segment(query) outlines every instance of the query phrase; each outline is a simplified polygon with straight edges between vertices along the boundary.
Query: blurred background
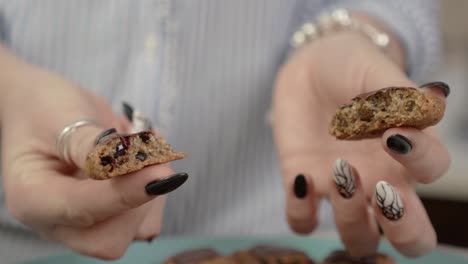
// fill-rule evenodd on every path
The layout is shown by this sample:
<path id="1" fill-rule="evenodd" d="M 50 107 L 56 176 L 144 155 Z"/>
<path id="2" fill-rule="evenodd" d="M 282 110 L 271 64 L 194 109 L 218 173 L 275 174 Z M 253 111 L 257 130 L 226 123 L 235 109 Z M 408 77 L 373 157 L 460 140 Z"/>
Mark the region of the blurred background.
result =
<path id="1" fill-rule="evenodd" d="M 452 89 L 448 102 L 446 114 L 439 126 L 443 137 L 452 155 L 452 165 L 447 175 L 433 184 L 418 187 L 418 191 L 438 232 L 439 241 L 468 248 L 468 229 L 459 229 L 468 222 L 468 103 L 468 0 L 444 0 L 440 2 L 443 8 L 442 17 L 443 40 L 444 44 L 443 60 L 440 68 L 436 73 L 426 77 L 427 81 L 443 81 L 449 84 Z"/>

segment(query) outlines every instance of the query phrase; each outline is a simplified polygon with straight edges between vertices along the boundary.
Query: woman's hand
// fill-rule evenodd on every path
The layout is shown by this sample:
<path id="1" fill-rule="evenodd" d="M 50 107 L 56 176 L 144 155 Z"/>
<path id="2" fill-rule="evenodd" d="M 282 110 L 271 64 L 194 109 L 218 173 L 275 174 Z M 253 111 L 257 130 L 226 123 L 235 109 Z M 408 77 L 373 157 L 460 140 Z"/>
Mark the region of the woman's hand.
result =
<path id="1" fill-rule="evenodd" d="M 7 96 L 2 99 L 2 155 L 4 184 L 7 208 L 20 221 L 45 237 L 57 241 L 82 254 L 104 259 L 116 259 L 123 255 L 132 241 L 153 239 L 160 231 L 164 198 L 164 194 L 173 190 L 182 184 L 181 179 L 186 178 L 186 174 L 177 174 L 171 178 L 174 173 L 168 165 L 152 166 L 131 174 L 104 181 L 90 180 L 82 172 L 86 156 L 97 136 L 106 128 L 114 127 L 119 131 L 128 131 L 129 121 L 114 114 L 109 106 L 100 98 L 53 74 L 23 63 L 9 56 L 11 76 L 8 81 L 3 83 Z M 97 120 L 101 126 L 86 126 L 78 128 L 70 137 L 69 146 L 71 158 L 78 168 L 72 167 L 58 158 L 56 147 L 56 139 L 63 128 L 73 122 L 84 118 L 91 118 Z M 163 185 L 159 184 L 163 178 L 167 178 Z"/>
<path id="2" fill-rule="evenodd" d="M 417 86 L 406 77 L 401 68 L 363 36 L 351 31 L 328 36 L 306 45 L 297 52 L 282 69 L 277 80 L 273 103 L 274 107 L 273 126 L 287 193 L 287 216 L 291 228 L 299 233 L 310 233 L 317 224 L 317 203 L 320 198 L 328 198 L 333 206 L 335 221 L 342 240 L 352 255 L 361 256 L 375 253 L 379 239 L 378 223 L 391 244 L 403 254 L 409 256 L 419 256 L 433 249 L 436 244 L 436 235 L 426 212 L 413 188 L 416 183 L 430 183 L 444 174 L 450 163 L 449 155 L 437 135 L 434 128 L 419 130 L 411 128 L 389 128 L 380 138 L 357 141 L 339 141 L 328 134 L 328 125 L 337 108 L 359 94 L 391 86 Z M 437 95 L 445 99 L 448 87 L 440 83 L 423 90 Z"/>

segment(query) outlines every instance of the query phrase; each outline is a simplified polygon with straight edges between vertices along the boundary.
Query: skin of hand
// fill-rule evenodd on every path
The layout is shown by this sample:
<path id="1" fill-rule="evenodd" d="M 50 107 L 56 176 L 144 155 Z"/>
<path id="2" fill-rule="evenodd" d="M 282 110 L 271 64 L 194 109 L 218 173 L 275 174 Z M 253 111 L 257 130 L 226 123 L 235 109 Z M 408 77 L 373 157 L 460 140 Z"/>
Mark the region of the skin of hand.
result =
<path id="1" fill-rule="evenodd" d="M 405 76 L 402 66 L 404 54 L 393 46 L 391 51 L 385 54 L 359 32 L 343 32 L 329 35 L 305 45 L 294 53 L 280 70 L 275 85 L 273 100 L 273 130 L 287 195 L 286 213 L 291 229 L 303 235 L 312 232 L 318 224 L 317 215 L 317 206 L 320 199 L 329 199 L 333 208 L 335 221 L 339 236 L 352 256 L 367 256 L 375 253 L 380 239 L 379 224 L 390 243 L 401 253 L 410 257 L 421 256 L 435 248 L 437 239 L 435 231 L 421 202 L 414 190 L 415 184 L 433 182 L 446 172 L 450 163 L 449 155 L 433 127 L 422 130 L 411 128 L 390 128 L 379 138 L 356 141 L 340 141 L 328 134 L 328 126 L 337 108 L 359 94 L 391 86 L 404 86 L 419 87 Z M 448 88 L 440 85 L 426 85 L 421 91 L 435 94 L 445 101 Z M 340 195 L 339 186 L 343 187 Z"/>
<path id="2" fill-rule="evenodd" d="M 171 188 L 155 189 L 153 185 L 163 179 L 172 179 L 173 172 L 169 165 L 150 166 L 137 172 L 102 181 L 93 180 L 82 174 L 86 155 L 92 147 L 97 136 L 106 128 L 114 127 L 119 131 L 127 131 L 131 123 L 122 116 L 116 115 L 103 99 L 54 74 L 23 62 L 16 58 L 4 48 L 0 48 L 0 68 L 4 69 L 7 77 L 1 78 L 0 83 L 2 95 L 0 110 L 2 131 L 2 156 L 3 178 L 7 208 L 15 218 L 45 238 L 59 242 L 79 253 L 97 258 L 109 260 L 120 258 L 134 240 L 151 240 L 160 232 L 163 207 L 166 193 L 181 185 L 180 174 L 175 174 L 179 182 Z M 71 157 L 78 168 L 70 166 L 58 158 L 55 142 L 61 130 L 70 123 L 85 118 L 93 118 L 99 122 L 99 126 L 86 126 L 79 128 L 71 135 L 69 145 Z"/>

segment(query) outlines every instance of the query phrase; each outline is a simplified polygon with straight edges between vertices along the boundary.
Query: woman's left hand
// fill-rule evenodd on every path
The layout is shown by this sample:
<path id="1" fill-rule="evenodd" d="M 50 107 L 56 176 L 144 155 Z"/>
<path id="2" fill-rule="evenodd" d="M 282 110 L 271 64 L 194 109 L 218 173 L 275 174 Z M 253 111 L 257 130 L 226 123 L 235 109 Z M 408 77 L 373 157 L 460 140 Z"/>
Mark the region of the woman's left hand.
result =
<path id="1" fill-rule="evenodd" d="M 276 83 L 273 105 L 273 127 L 287 194 L 286 214 L 291 228 L 298 233 L 308 233 L 313 231 L 317 224 L 317 205 L 320 198 L 327 198 L 331 202 L 338 231 L 342 240 L 352 255 L 363 256 L 375 253 L 379 239 L 378 223 L 391 244 L 404 255 L 413 257 L 425 254 L 436 246 L 436 234 L 428 216 L 414 189 L 415 184 L 433 182 L 447 171 L 450 161 L 449 155 L 433 127 L 422 130 L 411 128 L 390 128 L 380 138 L 357 141 L 338 141 L 328 133 L 329 122 L 339 106 L 359 94 L 391 86 L 408 86 L 417 87 L 404 73 L 402 69 L 368 40 L 358 33 L 345 32 L 328 36 L 306 45 L 296 52 L 281 70 Z M 443 82 L 425 86 L 422 91 L 435 94 L 445 100 L 449 88 Z"/>

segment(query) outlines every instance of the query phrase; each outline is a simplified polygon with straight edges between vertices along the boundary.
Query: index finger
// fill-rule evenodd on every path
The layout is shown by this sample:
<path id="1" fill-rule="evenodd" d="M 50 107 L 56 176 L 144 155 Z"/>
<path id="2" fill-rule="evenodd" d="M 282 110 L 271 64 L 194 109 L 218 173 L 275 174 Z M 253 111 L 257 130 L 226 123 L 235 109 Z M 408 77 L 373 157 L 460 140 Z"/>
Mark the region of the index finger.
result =
<path id="1" fill-rule="evenodd" d="M 8 200 L 9 208 L 14 216 L 23 223 L 33 227 L 56 225 L 87 227 L 137 207 L 159 196 L 175 190 L 187 180 L 188 175 L 184 173 L 173 174 L 172 170 L 167 166 L 152 166 L 137 172 L 105 181 L 97 181 L 90 179 L 80 179 L 64 175 L 54 171 L 46 170 L 39 170 L 35 172 L 37 180 L 20 184 L 15 182 L 15 192 L 19 197 Z"/>
<path id="2" fill-rule="evenodd" d="M 388 130 L 384 133 L 381 141 L 383 149 L 395 160 L 401 164 L 405 174 L 416 180 L 418 183 L 430 183 L 436 180 L 443 175 L 448 169 L 450 165 L 450 156 L 446 147 L 436 138 L 424 132 L 414 128 L 393 128 Z"/>
<path id="3" fill-rule="evenodd" d="M 105 219 L 141 205 L 153 199 L 157 196 L 166 194 L 176 189 L 184 183 L 189 176 L 185 173 L 174 173 L 168 165 L 156 165 L 147 167 L 125 175 L 121 175 L 104 181 L 89 179 L 68 182 L 63 189 L 68 191 L 62 194 L 66 199 L 67 208 L 62 211 L 62 224 L 67 225 L 89 226 Z M 94 146 L 95 142 L 110 132 L 115 132 L 115 130 L 103 130 L 95 126 L 87 126 L 75 131 L 69 139 L 70 155 L 74 163 L 81 169 L 87 169 L 86 160 L 90 160 L 99 165 L 93 169 L 103 169 L 95 173 L 94 177 L 101 176 L 101 173 L 116 171 L 122 172 L 136 170 L 132 166 L 140 166 L 152 156 L 154 146 L 152 137 L 145 138 L 141 136 L 126 140 L 127 146 L 123 148 L 123 139 L 115 146 L 100 145 L 106 150 L 110 152 L 114 160 L 111 165 L 103 164 L 103 158 L 90 156 L 88 154 Z M 164 153 L 158 155 L 165 156 Z M 134 161 L 130 160 L 133 156 Z"/>
<path id="4" fill-rule="evenodd" d="M 105 181 L 97 181 L 89 179 L 80 181 L 70 182 L 64 192 L 65 202 L 66 208 L 60 209 L 58 218 L 63 225 L 82 226 L 90 226 L 103 220 L 144 204 L 158 196 L 166 194 L 173 191 L 185 183 L 188 177 L 186 173 L 174 173 L 168 166 L 152 166 L 137 172 L 115 178 Z"/>

